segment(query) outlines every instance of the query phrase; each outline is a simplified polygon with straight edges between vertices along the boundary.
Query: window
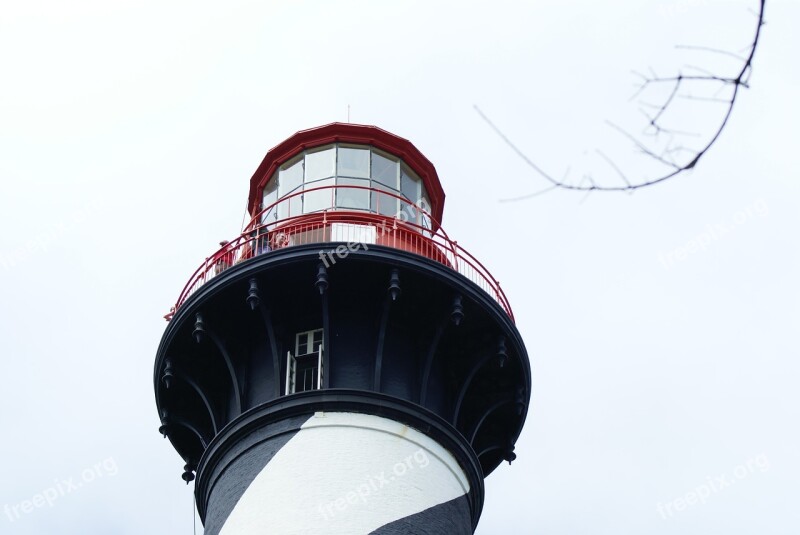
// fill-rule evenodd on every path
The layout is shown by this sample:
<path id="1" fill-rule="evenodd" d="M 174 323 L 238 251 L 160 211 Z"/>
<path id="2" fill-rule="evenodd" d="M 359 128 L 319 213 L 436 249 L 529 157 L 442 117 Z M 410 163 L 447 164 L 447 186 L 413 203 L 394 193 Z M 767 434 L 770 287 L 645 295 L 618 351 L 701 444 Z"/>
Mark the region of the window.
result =
<path id="1" fill-rule="evenodd" d="M 372 156 L 372 180 L 396 190 L 398 189 L 398 162 L 392 159 L 383 156 L 373 151 Z"/>
<path id="2" fill-rule="evenodd" d="M 316 354 L 322 346 L 323 336 L 323 329 L 317 329 L 311 331 L 301 332 L 296 335 L 296 354 L 299 356 L 303 356 L 311 354 Z"/>
<path id="3" fill-rule="evenodd" d="M 305 183 L 309 183 L 321 179 L 335 176 L 334 164 L 336 155 L 335 148 L 331 147 L 306 153 L 305 158 Z"/>
<path id="4" fill-rule="evenodd" d="M 420 197 L 419 191 L 420 187 L 420 182 L 404 165 L 401 174 L 401 187 L 400 191 L 401 195 L 410 201 L 410 203 L 416 203 Z M 407 217 L 409 221 L 418 223 L 418 212 L 409 203 L 401 202 L 400 210 L 405 213 L 405 216 L 399 216 L 404 218 Z"/>
<path id="5" fill-rule="evenodd" d="M 278 183 L 278 197 L 282 198 L 294 192 L 302 186 L 304 163 L 302 155 L 282 166 L 278 173 L 277 179 Z M 284 219 L 288 217 L 300 215 L 301 211 L 302 201 L 300 196 L 296 196 L 277 204 L 277 219 Z"/>
<path id="6" fill-rule="evenodd" d="M 277 201 L 278 197 L 278 182 L 277 178 L 273 178 L 264 189 L 262 205 L 262 210 L 267 208 Z M 278 215 L 278 211 L 276 207 L 273 207 L 272 209 L 262 214 L 261 224 L 265 224 L 270 223 L 276 220 Z"/>
<path id="7" fill-rule="evenodd" d="M 431 208 L 427 198 L 423 190 L 423 195 L 420 199 L 417 204 L 420 209 L 422 209 L 417 211 L 421 214 L 421 226 L 425 229 L 422 234 L 430 238 L 432 235 L 432 231 L 431 233 L 432 225 L 431 217 L 427 211 Z M 425 212 L 420 211 L 425 209 Z"/>
<path id="8" fill-rule="evenodd" d="M 367 189 L 363 189 L 343 187 L 336 190 L 336 206 L 342 208 L 368 210 L 369 208 L 370 191 Z M 366 188 L 370 186 L 369 180 L 356 178 L 337 178 L 337 185 L 346 186 L 358 186 Z"/>
<path id="9" fill-rule="evenodd" d="M 303 181 L 303 158 L 301 155 L 299 158 L 284 165 L 280 170 L 278 176 L 279 196 L 283 197 L 291 193 L 301 185 Z"/>
<path id="10" fill-rule="evenodd" d="M 375 191 L 371 191 L 371 211 L 377 213 L 387 216 L 395 216 L 398 211 L 397 205 L 398 203 L 398 199 L 390 194 L 397 194 L 396 192 L 384 186 L 377 182 L 373 181 L 371 187 L 377 190 L 389 192 L 386 194 Z"/>
<path id="11" fill-rule="evenodd" d="M 372 178 L 371 187 L 395 195 L 399 194 L 399 161 L 373 151 L 372 156 Z M 396 216 L 398 212 L 398 200 L 391 195 L 382 194 L 374 191 L 371 194 L 371 203 L 370 207 L 371 211 L 390 217 Z"/>
<path id="12" fill-rule="evenodd" d="M 297 195 L 288 199 L 284 200 L 277 205 L 277 216 L 279 220 L 285 219 L 289 217 L 295 217 L 302 214 L 302 195 Z"/>
<path id="13" fill-rule="evenodd" d="M 282 166 L 267 183 L 262 193 L 262 209 L 277 201 L 276 208 L 262 216 L 262 224 L 272 223 L 289 218 L 334 208 L 349 210 L 362 210 L 415 223 L 430 230 L 431 226 L 430 218 L 423 218 L 414 205 L 425 199 L 427 210 L 427 194 L 422 180 L 400 159 L 368 145 L 332 144 L 304 151 Z M 309 192 L 313 188 L 329 188 Z"/>
<path id="14" fill-rule="evenodd" d="M 369 178 L 370 174 L 370 150 L 365 148 L 339 147 L 338 151 L 337 166 L 337 176 L 355 177 L 362 178 Z"/>
<path id="15" fill-rule="evenodd" d="M 332 207 L 335 194 L 335 188 L 329 188 L 303 193 L 303 213 L 305 214 L 323 210 Z M 306 189 L 317 188 L 327 186 L 334 186 L 334 178 L 319 180 L 306 185 Z"/>
<path id="16" fill-rule="evenodd" d="M 285 394 L 289 394 L 306 391 L 320 389 L 322 384 L 323 370 L 322 356 L 323 352 L 323 329 L 317 329 L 296 334 L 294 356 L 291 351 L 287 353 L 286 381 Z"/>

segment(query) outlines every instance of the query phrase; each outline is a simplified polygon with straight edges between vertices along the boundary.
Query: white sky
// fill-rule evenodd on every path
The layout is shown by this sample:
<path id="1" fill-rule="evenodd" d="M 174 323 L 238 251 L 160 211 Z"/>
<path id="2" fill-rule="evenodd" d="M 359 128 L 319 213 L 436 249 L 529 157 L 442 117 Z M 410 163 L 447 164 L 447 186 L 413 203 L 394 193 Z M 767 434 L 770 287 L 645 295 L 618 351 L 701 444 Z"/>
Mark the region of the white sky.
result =
<path id="1" fill-rule="evenodd" d="M 750 90 L 743 92 L 729 128 L 693 174 L 631 195 L 554 192 L 515 204 L 498 201 L 546 187 L 484 124 L 471 106 L 477 104 L 540 165 L 559 175 L 583 166 L 601 175 L 608 170 L 586 155 L 610 142 L 616 163 L 638 162 L 629 144 L 617 145 L 605 121 L 636 119 L 631 71 L 653 67 L 662 75 L 685 62 L 730 67 L 725 58 L 702 54 L 687 60 L 672 45 L 691 44 L 739 50 L 751 39 L 754 1 L 689 0 L 589 2 L 356 2 L 105 2 L 3 2 L 0 9 L 0 391 L 4 434 L 0 446 L 0 507 L 16 505 L 61 484 L 64 495 L 12 521 L 0 510 L 0 533 L 192 534 L 191 491 L 179 478 L 183 463 L 159 434 L 152 389 L 153 361 L 167 312 L 189 275 L 219 241 L 238 234 L 250 176 L 268 149 L 297 130 L 344 119 L 349 103 L 353 122 L 374 124 L 408 138 L 435 163 L 447 193 L 444 229 L 492 269 L 511 300 L 533 364 L 533 405 L 512 466 L 499 468 L 488 480 L 486 502 L 478 534 L 797 534 L 800 527 L 798 361 L 798 173 L 796 169 L 800 39 L 795 35 L 800 2 L 771 0 Z M 728 232 L 671 264 L 658 259 L 706 233 L 707 225 L 727 225 Z M 723 474 L 736 482 L 680 512 L 673 502 Z M 101 462 L 91 481 L 68 493 L 63 483 Z M 672 504 L 672 516 L 659 514 L 657 504 Z"/>

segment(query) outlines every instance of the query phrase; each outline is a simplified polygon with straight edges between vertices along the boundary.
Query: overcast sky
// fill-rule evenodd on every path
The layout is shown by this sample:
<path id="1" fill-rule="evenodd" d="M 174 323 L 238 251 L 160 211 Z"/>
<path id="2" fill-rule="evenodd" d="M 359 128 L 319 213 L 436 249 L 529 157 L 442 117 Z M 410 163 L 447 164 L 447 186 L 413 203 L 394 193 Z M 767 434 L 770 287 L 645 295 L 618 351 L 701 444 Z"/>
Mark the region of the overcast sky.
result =
<path id="1" fill-rule="evenodd" d="M 504 285 L 532 360 L 533 401 L 513 466 L 504 465 L 488 478 L 486 502 L 477 534 L 797 534 L 800 527 L 800 418 L 798 200 L 799 2 L 771 0 L 753 77 L 718 144 L 691 174 L 631 195 L 555 191 L 520 202 L 500 202 L 547 187 L 483 122 L 472 106 L 479 105 L 536 163 L 555 175 L 590 173 L 611 183 L 618 179 L 609 166 L 593 156 L 599 147 L 634 177 L 650 168 L 604 121 L 620 122 L 637 134 L 632 69 L 670 74 L 687 62 L 730 74 L 732 57 L 675 50 L 676 43 L 739 51 L 751 41 L 756 1 L 676 0 L 588 2 L 278 2 L 74 1 L 3 2 L 0 14 L 0 391 L 3 431 L 0 455 L 0 533 L 192 534 L 192 488 L 180 480 L 183 462 L 160 436 L 152 389 L 152 368 L 166 313 L 195 267 L 223 240 L 239 234 L 250 177 L 268 149 L 298 130 L 345 119 L 376 125 L 409 139 L 436 165 L 447 195 L 443 224 L 449 235 L 482 260 Z M 698 114 L 671 117 L 676 128 Z"/>

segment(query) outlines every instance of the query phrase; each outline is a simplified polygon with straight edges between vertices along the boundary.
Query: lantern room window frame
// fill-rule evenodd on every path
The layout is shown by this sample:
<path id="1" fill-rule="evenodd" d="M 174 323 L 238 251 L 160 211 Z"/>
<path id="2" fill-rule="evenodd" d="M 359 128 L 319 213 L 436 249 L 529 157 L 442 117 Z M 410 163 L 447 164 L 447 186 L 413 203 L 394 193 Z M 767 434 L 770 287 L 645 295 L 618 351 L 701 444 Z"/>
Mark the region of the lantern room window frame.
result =
<path id="1" fill-rule="evenodd" d="M 428 217 L 412 209 L 412 205 L 422 202 L 429 203 L 429 197 L 424 184 L 420 177 L 400 158 L 371 145 L 352 143 L 336 142 L 306 149 L 278 167 L 262 190 L 261 210 L 298 191 L 329 186 L 361 186 L 373 189 L 341 188 L 312 191 L 298 195 L 261 214 L 261 223 L 266 224 L 295 215 L 308 214 L 329 210 L 359 210 L 393 217 L 405 210 L 407 216 L 414 216 L 420 220 L 415 222 L 427 228 L 432 228 Z M 389 166 L 393 168 L 391 182 L 385 172 Z M 401 196 L 409 202 L 398 200 L 392 195 Z M 381 195 L 377 191 L 385 191 L 391 195 Z M 378 164 L 383 167 L 379 173 Z"/>

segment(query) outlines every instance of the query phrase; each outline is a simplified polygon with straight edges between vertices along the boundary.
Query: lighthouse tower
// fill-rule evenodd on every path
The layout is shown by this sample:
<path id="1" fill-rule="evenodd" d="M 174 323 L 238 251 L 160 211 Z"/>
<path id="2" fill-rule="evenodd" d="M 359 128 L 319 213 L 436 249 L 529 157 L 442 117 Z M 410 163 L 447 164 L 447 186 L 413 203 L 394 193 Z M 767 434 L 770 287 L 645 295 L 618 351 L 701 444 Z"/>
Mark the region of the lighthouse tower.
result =
<path id="1" fill-rule="evenodd" d="M 250 180 L 248 206 L 252 219 L 239 236 L 223 243 L 192 274 L 166 318 L 169 322 L 156 355 L 154 385 L 161 430 L 184 461 L 184 481 L 195 481 L 195 501 L 207 535 L 293 534 L 346 535 L 425 533 L 447 535 L 472 534 L 478 524 L 484 497 L 483 479 L 503 462 L 515 459 L 514 446 L 526 417 L 530 395 L 530 365 L 508 301 L 497 281 L 480 262 L 447 235 L 441 225 L 445 196 L 433 164 L 407 140 L 372 126 L 335 123 L 297 133 L 270 150 Z"/>

